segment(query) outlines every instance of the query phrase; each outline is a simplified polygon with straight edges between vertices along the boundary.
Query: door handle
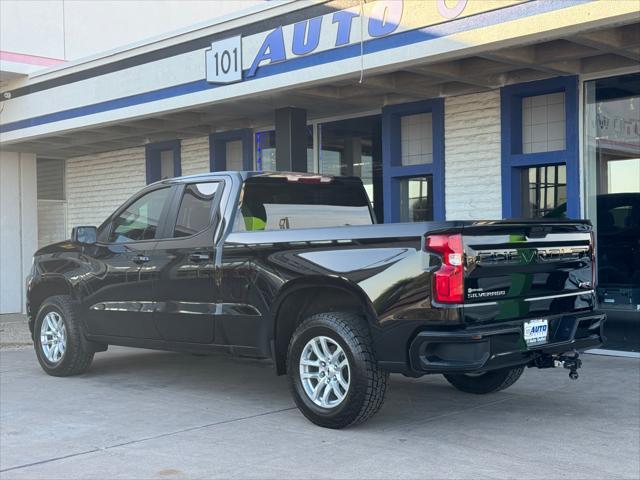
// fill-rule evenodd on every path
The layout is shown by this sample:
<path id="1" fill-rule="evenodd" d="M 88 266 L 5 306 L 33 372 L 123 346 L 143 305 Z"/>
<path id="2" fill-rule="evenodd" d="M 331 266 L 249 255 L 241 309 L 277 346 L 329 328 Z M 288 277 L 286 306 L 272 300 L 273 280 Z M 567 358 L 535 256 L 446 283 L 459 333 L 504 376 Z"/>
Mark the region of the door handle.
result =
<path id="1" fill-rule="evenodd" d="M 139 265 L 142 264 L 149 262 L 150 258 L 147 256 L 140 254 L 138 255 L 137 255 L 131 260 L 135 263 Z"/>
<path id="2" fill-rule="evenodd" d="M 209 254 L 205 253 L 197 253 L 197 252 L 189 255 L 189 260 L 195 263 L 203 262 L 211 260 Z"/>

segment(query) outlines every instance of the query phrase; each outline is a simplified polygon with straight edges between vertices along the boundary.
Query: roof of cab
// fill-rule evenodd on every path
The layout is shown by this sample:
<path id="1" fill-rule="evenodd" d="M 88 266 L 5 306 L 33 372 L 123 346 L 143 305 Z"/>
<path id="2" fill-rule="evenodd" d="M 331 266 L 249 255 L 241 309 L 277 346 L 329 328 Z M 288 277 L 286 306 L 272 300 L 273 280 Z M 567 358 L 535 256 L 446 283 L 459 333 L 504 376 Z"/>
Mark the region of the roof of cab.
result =
<path id="1" fill-rule="evenodd" d="M 164 183 L 168 184 L 189 182 L 201 180 L 211 180 L 223 175 L 238 175 L 243 181 L 249 178 L 258 176 L 267 177 L 283 177 L 288 175 L 292 175 L 304 177 L 317 177 L 320 175 L 324 177 L 336 177 L 332 175 L 322 175 L 317 173 L 303 172 L 280 172 L 270 171 L 266 172 L 256 171 L 221 171 L 217 172 L 209 172 L 178 177 L 162 180 L 153 183 L 156 184 L 160 184 Z"/>

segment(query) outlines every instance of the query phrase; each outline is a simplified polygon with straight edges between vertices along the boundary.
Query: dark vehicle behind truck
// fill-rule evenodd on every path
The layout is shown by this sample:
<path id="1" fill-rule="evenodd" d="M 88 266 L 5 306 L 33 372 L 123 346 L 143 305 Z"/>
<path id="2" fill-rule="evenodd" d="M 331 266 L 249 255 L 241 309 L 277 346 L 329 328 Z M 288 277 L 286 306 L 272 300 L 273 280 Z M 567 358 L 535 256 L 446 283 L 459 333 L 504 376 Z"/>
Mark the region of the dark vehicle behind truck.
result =
<path id="1" fill-rule="evenodd" d="M 640 193 L 614 193 L 597 195 L 597 226 L 596 230 L 597 262 L 597 298 L 600 310 L 608 316 L 605 331 L 606 341 L 604 348 L 613 350 L 640 351 Z M 566 202 L 548 213 L 546 218 L 566 218 Z"/>
<path id="2" fill-rule="evenodd" d="M 62 377 L 87 371 L 95 352 L 106 350 L 109 344 L 200 353 L 216 351 L 273 359 L 277 374 L 288 374 L 293 396 L 302 413 L 319 426 L 339 428 L 365 421 L 382 406 L 389 372 L 413 376 L 442 373 L 454 387 L 469 393 L 491 393 L 512 385 L 527 367 L 566 367 L 574 378 L 580 365 L 578 351 L 601 344 L 604 316 L 595 309 L 593 235 L 588 221 L 456 221 L 377 225 L 363 185 L 358 178 L 283 173 L 221 172 L 167 180 L 148 186 L 119 208 L 99 227 L 75 227 L 71 239 L 37 251 L 28 285 L 28 311 L 38 359 L 46 373 Z"/>

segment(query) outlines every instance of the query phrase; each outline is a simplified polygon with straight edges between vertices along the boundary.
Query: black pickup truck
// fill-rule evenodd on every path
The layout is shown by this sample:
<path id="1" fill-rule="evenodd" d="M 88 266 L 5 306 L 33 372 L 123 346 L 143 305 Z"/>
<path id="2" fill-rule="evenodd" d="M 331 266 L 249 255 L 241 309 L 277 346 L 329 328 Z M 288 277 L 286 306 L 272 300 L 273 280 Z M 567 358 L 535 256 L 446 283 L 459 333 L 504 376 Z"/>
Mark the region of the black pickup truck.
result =
<path id="1" fill-rule="evenodd" d="M 28 282 L 27 308 L 38 361 L 49 375 L 66 376 L 86 372 L 96 352 L 105 351 L 110 344 L 199 353 L 226 351 L 236 355 L 271 358 L 278 374 L 288 374 L 293 396 L 302 413 L 317 425 L 339 429 L 365 420 L 381 409 L 389 372 L 413 376 L 441 373 L 457 389 L 477 394 L 494 392 L 512 385 L 527 367 L 565 367 L 577 378 L 579 350 L 600 345 L 605 316 L 597 311 L 594 290 L 594 247 L 591 227 L 587 221 L 456 221 L 377 225 L 365 189 L 358 178 L 282 173 L 222 172 L 165 180 L 146 187 L 113 213 L 100 227 L 74 227 L 71 239 L 38 250 Z"/>

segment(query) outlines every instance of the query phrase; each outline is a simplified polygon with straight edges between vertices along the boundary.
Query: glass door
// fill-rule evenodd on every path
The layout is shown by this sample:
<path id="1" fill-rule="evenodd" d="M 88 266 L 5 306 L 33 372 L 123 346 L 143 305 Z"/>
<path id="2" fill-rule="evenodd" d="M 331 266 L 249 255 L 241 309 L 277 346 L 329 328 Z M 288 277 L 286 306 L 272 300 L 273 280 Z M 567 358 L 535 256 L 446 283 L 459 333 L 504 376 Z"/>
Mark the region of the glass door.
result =
<path id="1" fill-rule="evenodd" d="M 609 315 L 605 330 L 607 341 L 604 348 L 636 351 L 640 350 L 640 73 L 597 80 L 585 83 L 585 144 L 587 216 L 595 224 L 598 268 L 597 275 L 597 291 L 601 309 Z"/>
<path id="2" fill-rule="evenodd" d="M 381 115 L 373 115 L 318 124 L 319 148 L 319 173 L 334 175 L 356 176 L 361 179 L 374 209 L 378 221 L 382 221 L 383 217 L 382 206 L 382 174 L 381 151 Z"/>

